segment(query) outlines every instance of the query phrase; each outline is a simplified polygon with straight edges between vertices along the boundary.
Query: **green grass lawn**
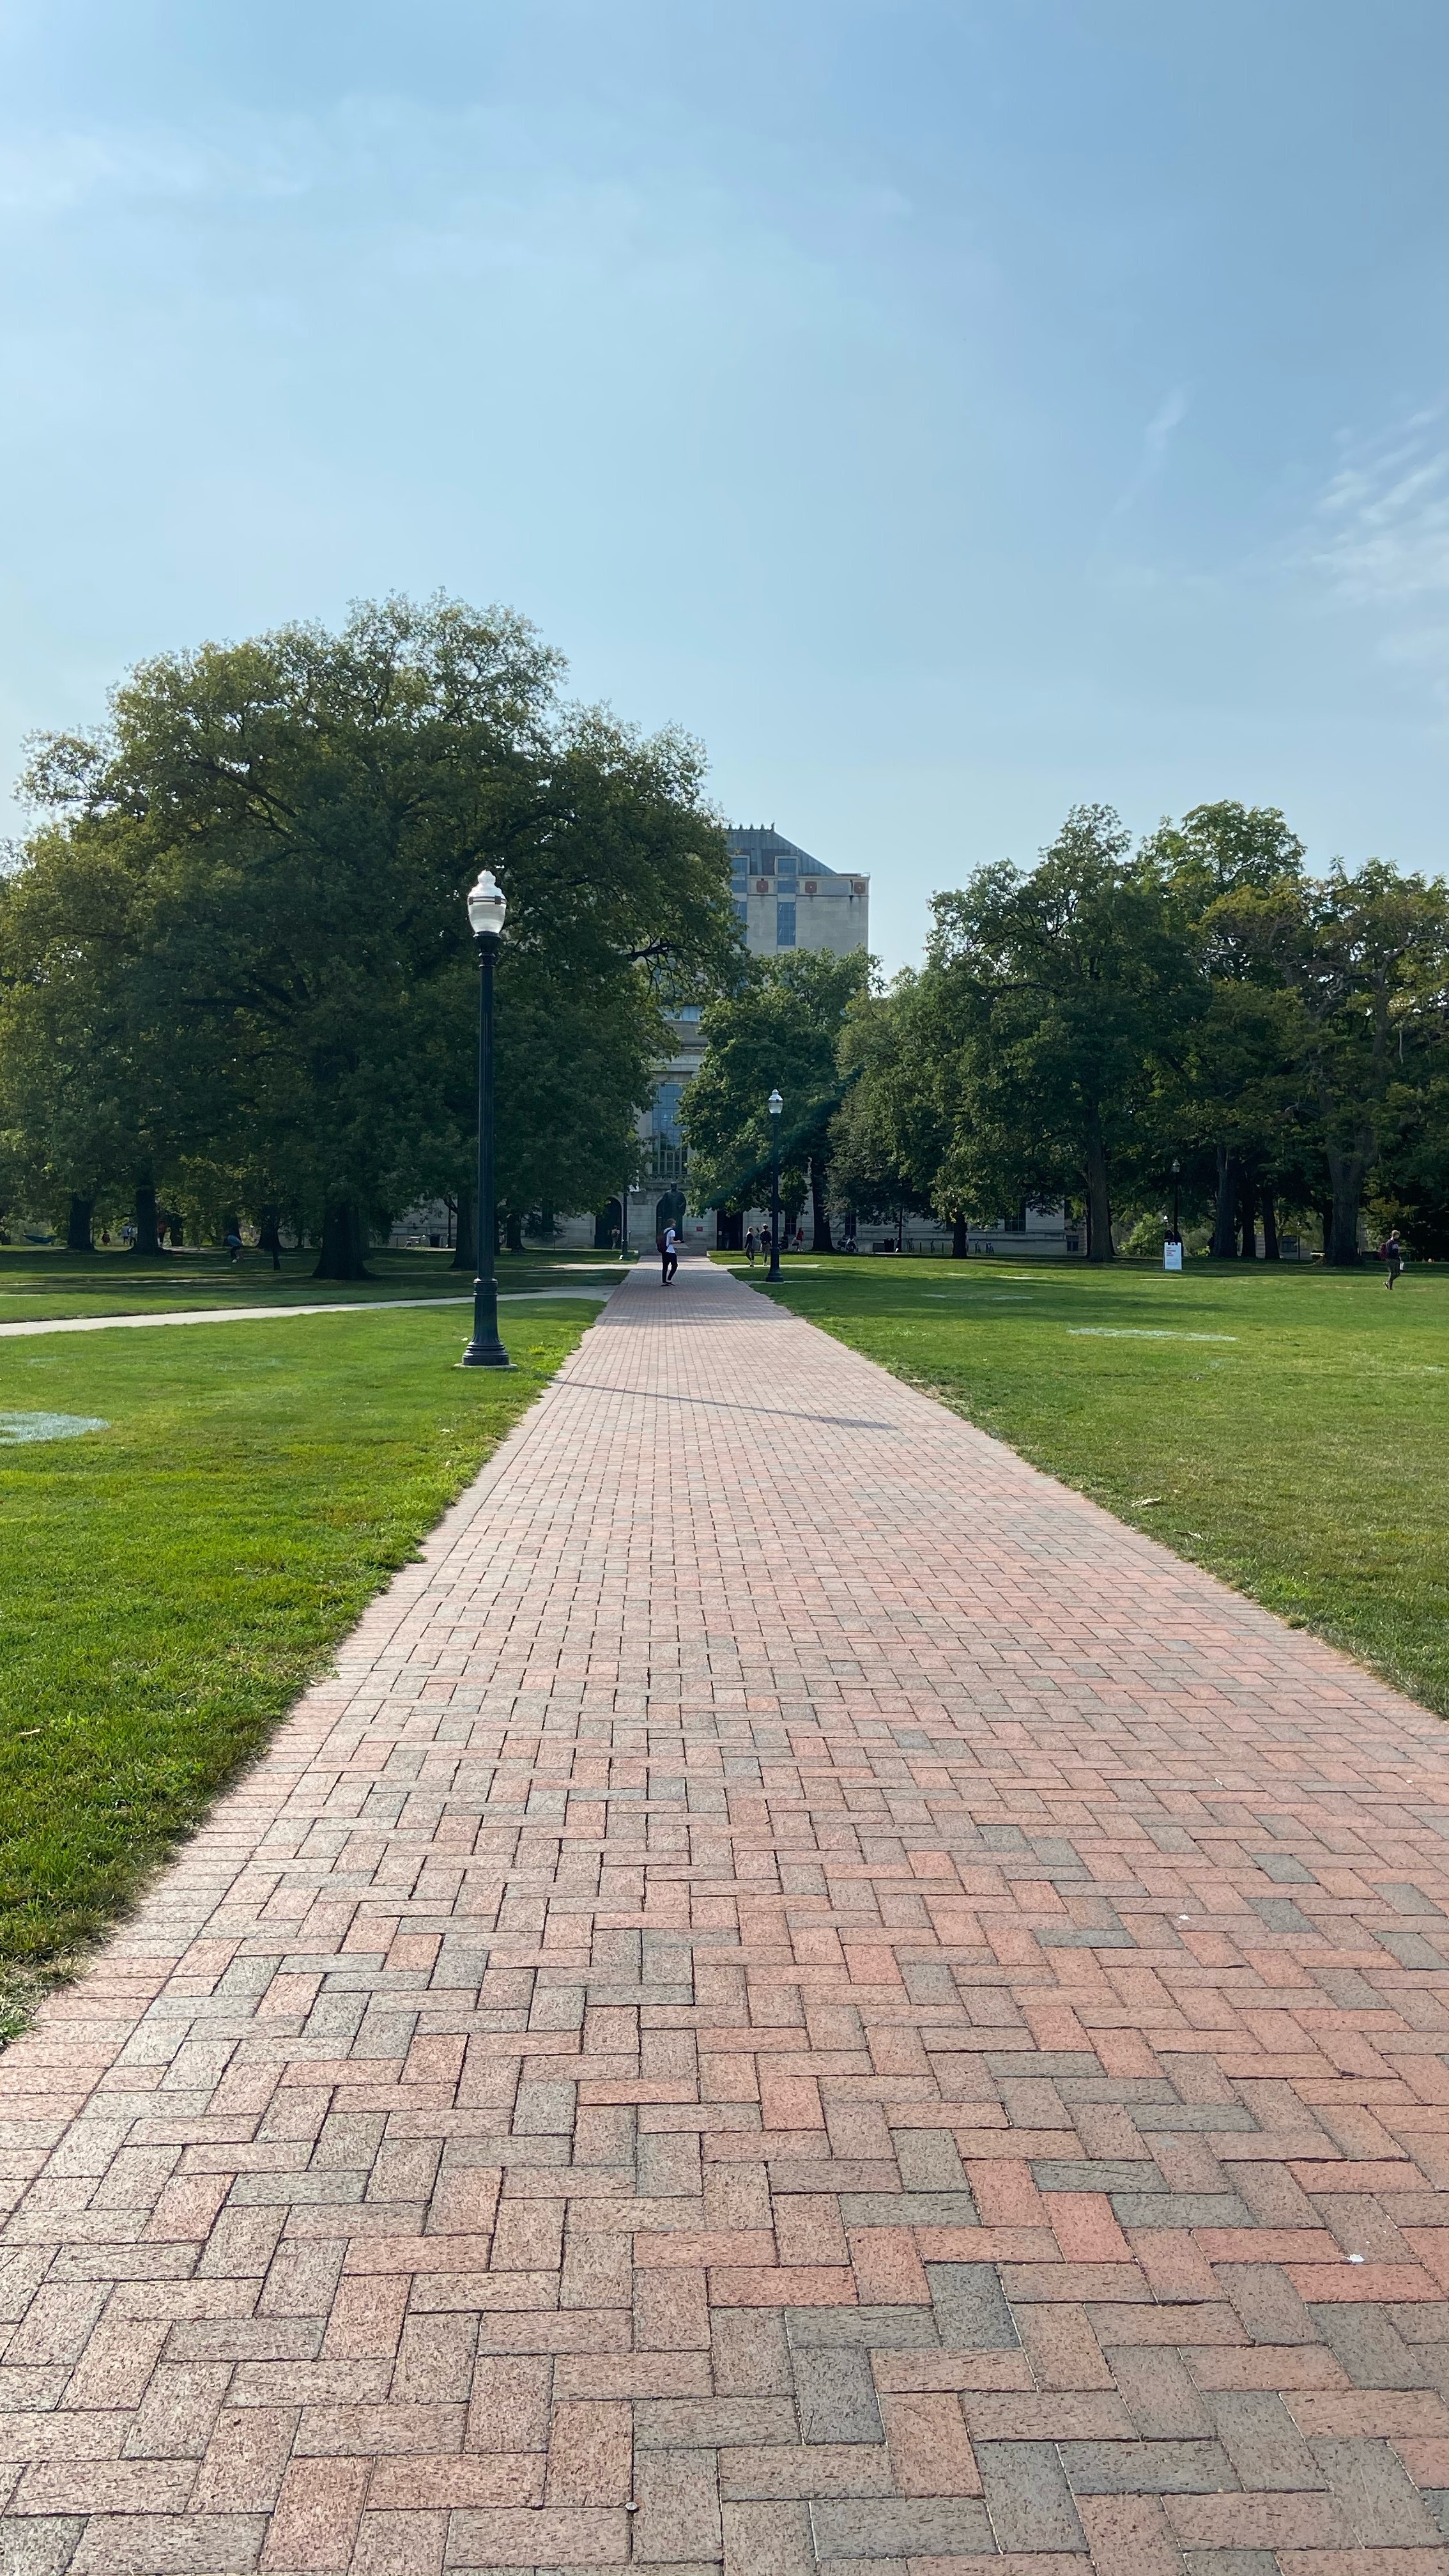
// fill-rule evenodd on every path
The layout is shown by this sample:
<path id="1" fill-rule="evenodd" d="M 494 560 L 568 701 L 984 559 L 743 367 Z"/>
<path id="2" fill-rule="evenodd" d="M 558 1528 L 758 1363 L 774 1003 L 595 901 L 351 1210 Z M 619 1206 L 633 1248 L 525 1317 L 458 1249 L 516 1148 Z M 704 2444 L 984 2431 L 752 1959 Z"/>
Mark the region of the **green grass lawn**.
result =
<path id="1" fill-rule="evenodd" d="M 273 1273 L 270 1257 L 249 1250 L 235 1267 L 216 1248 L 185 1248 L 148 1260 L 115 1248 L 80 1257 L 58 1249 L 15 1244 L 0 1247 L 0 1324 L 62 1317 L 176 1310 L 214 1306 L 386 1301 L 395 1298 L 468 1296 L 472 1275 L 453 1271 L 448 1251 L 372 1251 L 368 1257 L 369 1281 L 348 1283 L 313 1280 L 316 1252 L 283 1253 L 281 1271 Z M 503 1294 L 527 1293 L 554 1284 L 584 1285 L 595 1272 L 611 1285 L 621 1269 L 616 1258 L 583 1250 L 530 1252 L 500 1255 L 496 1269 Z"/>
<path id="2" fill-rule="evenodd" d="M 511 1374 L 458 1370 L 468 1317 L 444 1310 L 0 1341 L 0 1441 L 47 1412 L 102 1422 L 82 1436 L 0 1445 L 0 1981 L 15 2028 L 30 1992 L 100 1930 L 268 1732 L 393 1570 L 410 1559 L 422 1537 L 587 1328 L 595 1310 L 580 1302 L 505 1308 L 503 1331 L 516 1365 Z"/>
<path id="3" fill-rule="evenodd" d="M 1316 1630 L 1441 1714 L 1449 1703 L 1449 1269 L 1411 1270 L 1390 1296 L 1376 1267 L 1348 1275 L 1295 1266 L 1190 1264 L 1180 1277 L 1136 1266 L 1101 1272 L 1076 1263 L 857 1258 L 786 1273 L 781 1295 L 791 1309 L 940 1399 L 1044 1468 L 1287 1618 Z"/>

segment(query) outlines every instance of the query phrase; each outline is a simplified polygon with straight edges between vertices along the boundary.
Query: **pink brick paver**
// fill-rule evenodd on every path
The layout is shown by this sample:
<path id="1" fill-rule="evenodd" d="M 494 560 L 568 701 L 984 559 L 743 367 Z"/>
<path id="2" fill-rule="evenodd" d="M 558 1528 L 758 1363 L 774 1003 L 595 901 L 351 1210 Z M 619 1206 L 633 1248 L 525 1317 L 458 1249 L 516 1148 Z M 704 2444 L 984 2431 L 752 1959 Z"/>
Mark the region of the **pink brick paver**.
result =
<path id="1" fill-rule="evenodd" d="M 449 2572 L 640 2566 L 741 2576 L 1071 2576 L 1362 2576 L 1449 2576 L 1449 1744 L 1438 1722 L 723 1274 L 687 1263 L 673 1292 L 637 1273 L 409 1570 L 86 1977 L 0 2063 L 7 2212 L 0 2263 L 0 2570 Z"/>

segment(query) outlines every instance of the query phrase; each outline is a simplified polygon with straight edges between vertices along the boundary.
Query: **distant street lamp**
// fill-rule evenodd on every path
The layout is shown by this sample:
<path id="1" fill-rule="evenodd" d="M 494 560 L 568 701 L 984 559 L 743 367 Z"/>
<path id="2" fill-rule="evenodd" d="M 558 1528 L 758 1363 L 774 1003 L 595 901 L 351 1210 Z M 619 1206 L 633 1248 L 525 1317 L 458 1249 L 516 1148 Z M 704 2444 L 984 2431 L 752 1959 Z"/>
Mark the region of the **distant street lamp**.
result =
<path id="1" fill-rule="evenodd" d="M 780 1279 L 780 1231 L 781 1221 L 780 1198 L 780 1119 L 784 1101 L 777 1087 L 769 1096 L 768 1107 L 771 1120 L 772 1158 L 771 1253 L 768 1281 L 775 1282 Z"/>
<path id="2" fill-rule="evenodd" d="M 493 1118 L 493 1024 L 494 968 L 506 912 L 506 900 L 491 871 L 484 869 L 467 896 L 467 909 L 479 961 L 478 1142 L 476 1214 L 477 1242 L 473 1336 L 462 1358 L 464 1367 L 506 1368 L 512 1365 L 498 1333 L 496 1276 L 494 1271 L 496 1232 Z"/>
<path id="3" fill-rule="evenodd" d="M 1171 1165 L 1173 1184 L 1173 1213 L 1170 1240 L 1176 1242 L 1181 1240 L 1179 1226 L 1179 1181 L 1181 1169 L 1180 1160 L 1174 1159 Z"/>

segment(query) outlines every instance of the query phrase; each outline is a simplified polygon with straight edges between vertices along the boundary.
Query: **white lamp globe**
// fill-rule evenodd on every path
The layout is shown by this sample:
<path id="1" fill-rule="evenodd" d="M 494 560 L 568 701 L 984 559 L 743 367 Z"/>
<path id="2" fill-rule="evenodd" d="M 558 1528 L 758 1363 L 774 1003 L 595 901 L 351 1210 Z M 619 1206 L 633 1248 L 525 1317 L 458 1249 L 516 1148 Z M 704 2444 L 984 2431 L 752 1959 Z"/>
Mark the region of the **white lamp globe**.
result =
<path id="1" fill-rule="evenodd" d="M 506 899 L 491 870 L 484 869 L 467 895 L 467 908 L 471 928 L 475 938 L 497 939 L 502 932 L 507 908 Z"/>

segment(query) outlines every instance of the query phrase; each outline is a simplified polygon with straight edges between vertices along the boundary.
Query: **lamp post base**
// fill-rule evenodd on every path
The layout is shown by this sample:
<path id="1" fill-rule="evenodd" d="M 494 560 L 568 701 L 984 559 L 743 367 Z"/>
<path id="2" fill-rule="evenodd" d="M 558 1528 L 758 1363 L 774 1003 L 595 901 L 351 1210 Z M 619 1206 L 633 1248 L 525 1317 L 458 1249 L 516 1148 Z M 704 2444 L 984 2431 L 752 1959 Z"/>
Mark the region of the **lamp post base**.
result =
<path id="1" fill-rule="evenodd" d="M 498 1333 L 496 1280 L 475 1279 L 475 1305 L 473 1333 L 460 1364 L 464 1367 L 510 1368 L 512 1363 Z"/>

